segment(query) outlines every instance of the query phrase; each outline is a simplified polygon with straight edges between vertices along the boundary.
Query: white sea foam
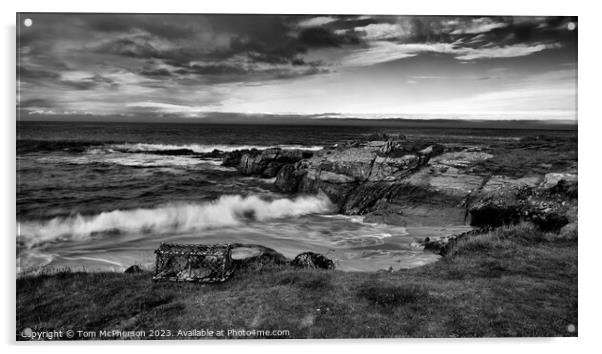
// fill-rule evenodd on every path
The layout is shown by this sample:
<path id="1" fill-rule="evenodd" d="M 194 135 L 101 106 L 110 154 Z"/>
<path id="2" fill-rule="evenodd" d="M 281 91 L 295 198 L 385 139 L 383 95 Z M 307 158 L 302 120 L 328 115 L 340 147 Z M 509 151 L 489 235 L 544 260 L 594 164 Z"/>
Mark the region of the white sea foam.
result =
<path id="1" fill-rule="evenodd" d="M 109 154 L 104 157 L 94 161 L 94 159 L 88 160 L 91 162 L 100 162 L 120 165 L 125 166 L 156 167 L 154 166 L 185 166 L 196 165 L 202 162 L 200 160 L 183 156 L 155 156 L 144 154 Z"/>
<path id="2" fill-rule="evenodd" d="M 243 177 L 240 177 L 240 179 L 248 181 L 258 181 L 266 183 L 271 183 L 271 184 L 275 183 L 276 179 L 277 179 L 276 177 L 268 178 L 252 176 L 247 176 Z"/>
<path id="3" fill-rule="evenodd" d="M 182 145 L 164 144 L 134 143 L 128 143 L 124 144 L 114 144 L 109 146 L 109 149 L 114 149 L 124 151 L 138 152 L 153 151 L 163 151 L 187 149 L 197 153 L 208 153 L 217 150 L 228 152 L 236 150 L 252 149 L 256 149 L 260 150 L 269 148 L 278 147 L 284 149 L 299 149 L 316 151 L 322 149 L 322 146 L 287 145 L 233 145 L 217 144 L 213 145 L 197 144 L 186 144 Z"/>
<path id="4" fill-rule="evenodd" d="M 365 237 L 371 237 L 376 238 L 381 240 L 383 239 L 392 237 L 392 234 L 384 232 L 385 233 L 380 233 L 365 235 Z"/>
<path id="5" fill-rule="evenodd" d="M 151 209 L 116 210 L 105 212 L 91 216 L 78 215 L 41 222 L 23 222 L 19 224 L 20 230 L 20 241 L 29 247 L 46 242 L 58 240 L 83 240 L 89 238 L 92 234 L 106 232 L 135 233 L 175 233 L 196 231 L 211 228 L 233 226 L 252 220 L 262 221 L 279 218 L 326 212 L 332 210 L 332 204 L 325 195 L 298 197 L 294 199 L 285 198 L 273 200 L 265 200 L 253 195 L 245 197 L 237 195 L 221 196 L 217 201 L 195 204 L 183 204 L 169 205 Z"/>
<path id="6" fill-rule="evenodd" d="M 361 224 L 372 225 L 376 225 L 373 223 L 365 223 L 364 220 L 364 216 L 358 215 L 350 215 L 338 214 L 334 214 L 332 215 L 322 215 L 322 217 L 346 220 L 350 222 Z"/>
<path id="7" fill-rule="evenodd" d="M 138 153 L 108 152 L 106 149 L 104 154 L 96 150 L 88 154 L 71 156 L 71 155 L 48 156 L 39 158 L 38 161 L 44 163 L 60 163 L 83 164 L 99 163 L 114 164 L 123 166 L 140 167 L 172 167 L 195 166 L 195 165 L 207 167 L 214 169 L 232 171 L 236 170 L 235 168 L 225 167 L 222 166 L 222 161 L 218 159 L 200 159 L 195 157 L 185 156 L 153 155 L 152 154 Z"/>

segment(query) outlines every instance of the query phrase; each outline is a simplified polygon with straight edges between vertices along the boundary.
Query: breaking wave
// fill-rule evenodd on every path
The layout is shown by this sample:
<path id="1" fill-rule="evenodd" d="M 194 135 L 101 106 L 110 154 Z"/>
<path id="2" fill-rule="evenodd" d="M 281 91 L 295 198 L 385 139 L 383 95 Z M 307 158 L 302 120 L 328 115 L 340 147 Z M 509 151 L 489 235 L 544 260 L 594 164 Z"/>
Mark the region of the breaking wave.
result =
<path id="1" fill-rule="evenodd" d="M 323 149 L 323 146 L 314 145 L 284 144 L 264 145 L 242 144 L 238 145 L 222 144 L 183 144 L 139 143 L 106 142 L 90 141 L 54 141 L 32 140 L 23 140 L 17 139 L 17 155 L 26 153 L 41 152 L 60 151 L 74 153 L 109 153 L 113 152 L 136 153 L 146 153 L 170 155 L 183 155 L 206 154 L 218 150 L 222 152 L 230 152 L 236 150 L 245 150 L 256 149 L 260 150 L 277 147 L 284 149 L 295 149 L 316 151 Z"/>
<path id="2" fill-rule="evenodd" d="M 225 168 L 221 166 L 221 160 L 211 159 L 202 159 L 184 156 L 163 156 L 135 153 L 129 154 L 117 153 L 83 155 L 53 156 L 47 156 L 36 159 L 38 162 L 47 163 L 64 163 L 81 165 L 101 163 L 106 164 L 111 164 L 134 167 L 173 167 L 171 166 L 181 167 L 198 165 L 231 171 L 235 171 L 235 168 Z"/>
<path id="3" fill-rule="evenodd" d="M 254 145 L 227 145 L 219 144 L 215 145 L 193 144 L 178 145 L 166 144 L 134 143 L 128 143 L 124 144 L 113 144 L 109 146 L 112 149 L 124 152 L 156 152 L 165 151 L 184 152 L 189 151 L 192 153 L 209 153 L 218 150 L 224 152 L 228 152 L 236 150 L 255 149 L 264 149 L 276 147 L 284 149 L 298 149 L 315 151 L 324 148 L 321 146 L 285 145 L 274 145 L 270 146 Z"/>
<path id="4" fill-rule="evenodd" d="M 196 231 L 211 228 L 233 226 L 254 220 L 261 221 L 286 217 L 328 212 L 333 209 L 331 202 L 325 195 L 311 196 L 303 196 L 292 199 L 285 198 L 272 200 L 265 200 L 255 196 L 230 195 L 221 197 L 215 201 L 195 204 L 178 204 L 149 209 L 117 210 L 105 212 L 91 216 L 76 215 L 42 222 L 23 222 L 19 224 L 19 242 L 29 248 L 43 243 L 59 240 L 82 240 L 99 233 L 176 233 Z"/>

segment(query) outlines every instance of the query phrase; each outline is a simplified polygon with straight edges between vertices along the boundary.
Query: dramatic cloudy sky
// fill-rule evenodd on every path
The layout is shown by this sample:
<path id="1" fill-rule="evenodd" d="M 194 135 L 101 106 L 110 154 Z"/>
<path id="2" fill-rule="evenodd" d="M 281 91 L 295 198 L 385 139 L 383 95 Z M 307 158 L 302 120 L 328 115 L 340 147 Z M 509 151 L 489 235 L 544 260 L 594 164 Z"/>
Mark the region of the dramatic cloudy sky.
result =
<path id="1" fill-rule="evenodd" d="M 20 16 L 18 25 L 18 108 L 23 116 L 46 116 L 72 114 L 204 117 L 216 112 L 276 114 L 333 115 L 364 117 L 418 117 L 449 116 L 576 119 L 577 41 L 577 18 L 525 17 L 343 16 L 229 15 L 25 14 Z M 25 17 L 34 21 L 29 28 L 22 23 Z"/>

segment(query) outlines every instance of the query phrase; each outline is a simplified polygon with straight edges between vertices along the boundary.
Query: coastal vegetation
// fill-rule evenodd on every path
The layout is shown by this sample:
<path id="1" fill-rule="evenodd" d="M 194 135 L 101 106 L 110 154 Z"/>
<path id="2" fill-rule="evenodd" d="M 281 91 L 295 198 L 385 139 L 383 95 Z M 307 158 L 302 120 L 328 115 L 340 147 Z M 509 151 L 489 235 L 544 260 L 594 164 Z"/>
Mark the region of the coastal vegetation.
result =
<path id="1" fill-rule="evenodd" d="M 523 223 L 459 240 L 453 252 L 438 262 L 422 267 L 392 272 L 349 272 L 294 268 L 283 265 L 269 265 L 239 269 L 228 281 L 218 284 L 201 284 L 154 282 L 150 271 L 132 274 L 108 272 L 98 273 L 70 270 L 62 270 L 17 279 L 17 327 L 19 332 L 25 328 L 93 331 L 110 330 L 147 332 L 154 329 L 185 330 L 222 330 L 237 329 L 288 330 L 287 338 L 441 337 L 532 336 L 577 336 L 577 229 L 554 233 L 542 231 L 532 224 Z"/>

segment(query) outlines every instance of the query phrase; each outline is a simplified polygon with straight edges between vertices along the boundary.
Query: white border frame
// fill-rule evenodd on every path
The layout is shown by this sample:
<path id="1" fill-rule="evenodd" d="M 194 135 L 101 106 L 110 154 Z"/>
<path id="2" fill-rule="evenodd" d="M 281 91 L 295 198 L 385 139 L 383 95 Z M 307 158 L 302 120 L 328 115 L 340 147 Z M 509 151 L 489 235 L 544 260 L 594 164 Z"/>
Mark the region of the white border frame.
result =
<path id="1" fill-rule="evenodd" d="M 594 2 L 504 0 L 494 3 L 472 0 L 390 1 L 373 0 L 360 2 L 343 1 L 307 0 L 292 3 L 272 0 L 166 1 L 156 2 L 144 1 L 105 0 L 95 3 L 71 0 L 65 1 L 22 0 L 17 2 L 8 0 L 2 3 L 3 36 L 4 50 L 1 56 L 4 82 L 0 85 L 3 111 L 1 152 L 3 170 L 1 183 L 3 200 L 0 216 L 2 228 L 4 275 L 5 283 L 0 295 L 5 309 L 0 331 L 7 350 L 42 350 L 47 353 L 65 353 L 86 351 L 97 353 L 118 349 L 131 350 L 135 346 L 142 346 L 151 353 L 164 352 L 168 345 L 197 346 L 196 350 L 279 352 L 305 352 L 318 345 L 327 350 L 341 352 L 363 352 L 373 346 L 381 350 L 412 353 L 423 352 L 499 353 L 536 351 L 566 353 L 575 350 L 591 351 L 601 347 L 596 337 L 600 319 L 599 264 L 596 260 L 601 238 L 597 223 L 600 191 L 597 181 L 600 160 L 598 143 L 602 125 L 599 110 L 600 61 L 599 18 L 601 13 Z M 19 343 L 15 344 L 15 236 L 16 232 L 15 207 L 16 168 L 15 161 L 15 66 L 15 26 L 16 12 L 75 12 L 238 13 L 366 14 L 436 15 L 562 15 L 579 16 L 579 61 L 578 70 L 579 84 L 578 107 L 580 120 L 579 135 L 579 162 L 581 191 L 579 221 L 582 236 L 579 249 L 579 338 L 489 339 L 456 339 L 312 340 L 167 342 L 69 343 Z"/>

